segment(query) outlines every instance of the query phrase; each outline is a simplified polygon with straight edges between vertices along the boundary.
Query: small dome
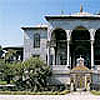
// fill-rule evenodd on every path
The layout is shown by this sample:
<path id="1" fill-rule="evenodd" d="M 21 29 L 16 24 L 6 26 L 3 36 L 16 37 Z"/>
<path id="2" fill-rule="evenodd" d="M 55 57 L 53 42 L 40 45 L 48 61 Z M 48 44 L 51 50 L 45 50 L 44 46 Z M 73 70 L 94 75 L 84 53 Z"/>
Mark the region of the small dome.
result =
<path id="1" fill-rule="evenodd" d="M 89 71 L 89 69 L 85 66 L 77 66 L 73 68 L 72 71 Z"/>

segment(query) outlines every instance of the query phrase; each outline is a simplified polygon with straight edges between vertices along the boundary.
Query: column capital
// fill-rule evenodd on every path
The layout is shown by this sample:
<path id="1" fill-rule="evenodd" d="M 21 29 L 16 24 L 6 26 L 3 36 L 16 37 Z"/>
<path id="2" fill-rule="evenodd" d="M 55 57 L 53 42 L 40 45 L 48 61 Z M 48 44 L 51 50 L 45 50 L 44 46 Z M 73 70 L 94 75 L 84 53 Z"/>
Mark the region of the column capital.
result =
<path id="1" fill-rule="evenodd" d="M 96 31 L 96 29 L 89 29 L 90 34 L 91 33 L 95 33 Z"/>
<path id="2" fill-rule="evenodd" d="M 64 30 L 67 32 L 71 32 L 73 30 L 66 29 L 68 30 Z"/>
<path id="3" fill-rule="evenodd" d="M 90 40 L 94 40 L 94 38 L 96 30 L 94 29 L 89 29 L 90 35 Z"/>
<path id="4" fill-rule="evenodd" d="M 65 30 L 67 35 L 67 41 L 70 41 L 70 37 L 72 32 L 72 30 Z"/>
<path id="5" fill-rule="evenodd" d="M 65 30 L 67 34 L 71 35 L 71 34 L 73 30 Z"/>

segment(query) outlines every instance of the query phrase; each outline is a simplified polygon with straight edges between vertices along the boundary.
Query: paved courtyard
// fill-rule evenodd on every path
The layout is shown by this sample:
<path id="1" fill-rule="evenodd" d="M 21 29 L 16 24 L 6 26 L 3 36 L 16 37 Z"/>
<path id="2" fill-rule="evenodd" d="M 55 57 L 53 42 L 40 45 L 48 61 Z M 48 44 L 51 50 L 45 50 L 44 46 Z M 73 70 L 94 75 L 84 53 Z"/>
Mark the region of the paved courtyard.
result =
<path id="1" fill-rule="evenodd" d="M 51 95 L 0 95 L 0 100 L 100 100 L 100 96 L 95 96 L 87 92 L 86 93 L 84 92 L 80 93 L 73 93 L 65 95 L 53 95 L 55 96 Z"/>

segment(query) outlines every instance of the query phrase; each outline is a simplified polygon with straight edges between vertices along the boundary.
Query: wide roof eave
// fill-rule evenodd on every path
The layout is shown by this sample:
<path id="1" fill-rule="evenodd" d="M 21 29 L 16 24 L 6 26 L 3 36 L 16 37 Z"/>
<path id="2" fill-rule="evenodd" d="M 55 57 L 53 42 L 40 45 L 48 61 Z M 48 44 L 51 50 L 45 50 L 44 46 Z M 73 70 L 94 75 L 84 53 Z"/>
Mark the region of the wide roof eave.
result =
<path id="1" fill-rule="evenodd" d="M 99 19 L 100 21 L 100 15 L 47 15 L 44 17 L 48 20 L 53 19 Z"/>

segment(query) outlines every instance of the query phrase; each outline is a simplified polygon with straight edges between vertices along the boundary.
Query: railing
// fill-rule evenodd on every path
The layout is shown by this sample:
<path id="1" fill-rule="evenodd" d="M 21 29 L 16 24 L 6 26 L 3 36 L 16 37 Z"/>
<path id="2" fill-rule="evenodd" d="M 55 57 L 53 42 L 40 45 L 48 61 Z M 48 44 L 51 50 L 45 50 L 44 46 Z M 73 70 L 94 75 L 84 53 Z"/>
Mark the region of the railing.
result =
<path id="1" fill-rule="evenodd" d="M 55 70 L 68 70 L 68 65 L 51 65 L 52 69 Z"/>

